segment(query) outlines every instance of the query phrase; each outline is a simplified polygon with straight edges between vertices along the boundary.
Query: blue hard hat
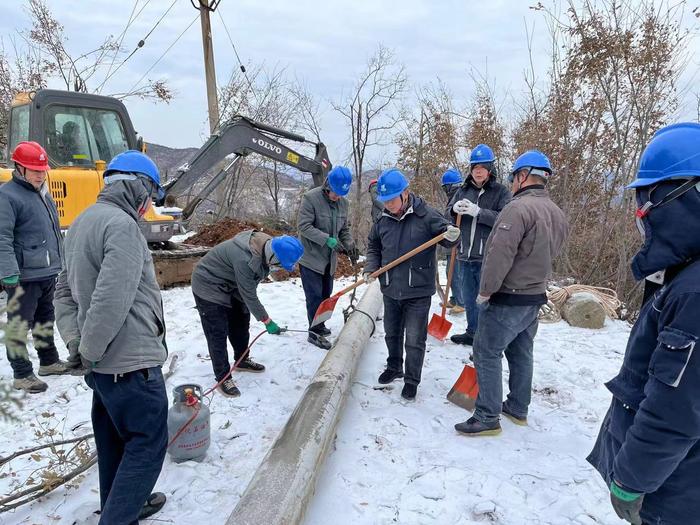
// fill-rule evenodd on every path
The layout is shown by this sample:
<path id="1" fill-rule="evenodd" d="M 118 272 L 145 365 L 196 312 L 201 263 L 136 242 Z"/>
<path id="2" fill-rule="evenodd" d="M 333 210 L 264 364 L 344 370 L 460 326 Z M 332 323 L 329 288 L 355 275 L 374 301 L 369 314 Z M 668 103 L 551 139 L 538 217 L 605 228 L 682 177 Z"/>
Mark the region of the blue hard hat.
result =
<path id="1" fill-rule="evenodd" d="M 352 176 L 350 171 L 347 167 L 341 166 L 336 166 L 329 172 L 327 177 L 328 185 L 333 192 L 340 196 L 345 196 L 349 193 L 352 180 Z"/>
<path id="2" fill-rule="evenodd" d="M 630 184 L 628 188 L 644 187 L 665 180 L 677 178 L 691 178 L 700 177 L 700 123 L 678 123 L 661 128 L 656 132 L 642 153 L 636 180 Z"/>
<path id="3" fill-rule="evenodd" d="M 542 174 L 545 178 L 552 173 L 551 165 L 547 156 L 538 150 L 528 150 L 517 158 L 512 167 L 511 175 L 524 168 L 533 168 L 541 170 L 547 173 Z"/>
<path id="4" fill-rule="evenodd" d="M 160 185 L 160 180 L 159 171 L 156 165 L 148 156 L 141 152 L 134 150 L 128 150 L 117 155 L 111 160 L 103 174 L 103 177 L 107 177 L 115 173 L 132 173 L 141 175 L 149 179 L 156 185 L 159 194 L 158 197 L 162 199 L 163 191 Z"/>
<path id="5" fill-rule="evenodd" d="M 470 165 L 491 163 L 495 161 L 495 157 L 494 153 L 490 147 L 484 144 L 480 144 L 473 148 L 470 155 Z"/>
<path id="6" fill-rule="evenodd" d="M 286 270 L 290 272 L 294 270 L 294 266 L 304 253 L 304 249 L 301 243 L 296 237 L 285 235 L 281 236 L 275 237 L 271 240 L 271 247 L 273 252 L 279 260 L 282 267 Z"/>
<path id="7" fill-rule="evenodd" d="M 408 180 L 400 170 L 396 168 L 391 168 L 383 171 L 378 180 L 377 199 L 382 202 L 388 201 L 400 195 L 409 185 Z"/>
<path id="8" fill-rule="evenodd" d="M 446 185 L 459 184 L 463 182 L 461 173 L 457 169 L 453 168 L 449 168 L 442 176 L 441 185 L 445 186 Z"/>

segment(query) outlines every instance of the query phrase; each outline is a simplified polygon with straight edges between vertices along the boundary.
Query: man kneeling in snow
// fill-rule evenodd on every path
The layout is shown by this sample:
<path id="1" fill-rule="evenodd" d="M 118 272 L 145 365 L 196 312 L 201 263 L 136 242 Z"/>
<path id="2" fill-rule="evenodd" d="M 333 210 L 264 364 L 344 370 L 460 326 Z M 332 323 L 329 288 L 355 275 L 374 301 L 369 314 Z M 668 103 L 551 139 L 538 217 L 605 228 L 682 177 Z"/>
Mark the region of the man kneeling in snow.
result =
<path id="1" fill-rule="evenodd" d="M 162 301 L 149 248 L 137 223 L 150 207 L 154 196 L 161 189 L 157 166 L 145 155 L 136 151 L 127 151 L 113 158 L 104 174 L 105 186 L 94 205 L 85 210 L 72 224 L 64 240 L 65 266 L 58 279 L 55 297 L 56 319 L 59 332 L 69 348 L 77 348 L 84 366 L 89 370 L 84 380 L 93 391 L 92 422 L 98 457 L 101 511 L 100 524 L 132 524 L 157 512 L 166 501 L 162 493 L 151 493 L 162 468 L 167 446 L 167 399 L 161 367 L 167 356 Z"/>
<path id="2" fill-rule="evenodd" d="M 270 334 L 280 334 L 280 328 L 269 316 L 258 298 L 256 290 L 259 283 L 271 273 L 284 269 L 291 272 L 305 250 L 297 238 L 289 236 L 272 237 L 259 231 L 249 230 L 238 234 L 233 238 L 221 243 L 208 252 L 196 266 L 191 279 L 192 290 L 201 321 L 217 382 L 221 382 L 219 389 L 224 395 L 235 397 L 240 395 L 240 391 L 229 376 L 230 370 L 227 347 L 227 338 L 232 344 L 235 361 L 241 360 L 236 370 L 252 372 L 264 372 L 265 366 L 255 362 L 247 355 L 243 357 L 249 346 L 249 328 L 251 311 L 257 320 L 262 321 Z"/>

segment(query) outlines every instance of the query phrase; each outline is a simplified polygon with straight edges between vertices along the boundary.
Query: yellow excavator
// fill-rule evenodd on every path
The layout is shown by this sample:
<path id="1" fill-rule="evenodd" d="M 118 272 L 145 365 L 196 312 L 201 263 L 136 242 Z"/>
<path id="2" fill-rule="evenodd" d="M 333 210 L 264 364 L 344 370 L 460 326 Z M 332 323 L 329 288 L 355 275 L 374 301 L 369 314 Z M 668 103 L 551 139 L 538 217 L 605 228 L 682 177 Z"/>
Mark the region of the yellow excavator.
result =
<path id="1" fill-rule="evenodd" d="M 128 149 L 145 150 L 144 142 L 136 133 L 124 103 L 115 98 L 76 92 L 45 89 L 16 95 L 10 109 L 6 160 L 18 142 L 29 140 L 39 142 L 49 154 L 48 186 L 57 206 L 62 229 L 67 229 L 78 215 L 95 201 L 103 185 L 102 174 L 110 160 L 116 155 Z M 184 225 L 198 206 L 232 171 L 239 160 L 253 152 L 311 174 L 315 185 L 321 185 L 331 167 L 325 144 L 307 141 L 303 136 L 260 123 L 239 115 L 222 125 L 197 152 L 165 185 L 165 198 L 156 205 L 168 204 L 168 208 L 152 207 L 140 222 L 142 232 L 151 246 L 159 282 L 163 287 L 188 283 L 194 263 L 206 252 L 205 248 L 192 247 L 172 242 L 171 237 L 185 232 Z M 173 204 L 207 175 L 223 159 L 231 159 L 181 210 L 173 209 Z M 316 154 L 314 158 L 307 157 L 287 147 L 279 139 L 315 144 Z M 0 184 L 11 180 L 12 166 L 0 167 Z"/>

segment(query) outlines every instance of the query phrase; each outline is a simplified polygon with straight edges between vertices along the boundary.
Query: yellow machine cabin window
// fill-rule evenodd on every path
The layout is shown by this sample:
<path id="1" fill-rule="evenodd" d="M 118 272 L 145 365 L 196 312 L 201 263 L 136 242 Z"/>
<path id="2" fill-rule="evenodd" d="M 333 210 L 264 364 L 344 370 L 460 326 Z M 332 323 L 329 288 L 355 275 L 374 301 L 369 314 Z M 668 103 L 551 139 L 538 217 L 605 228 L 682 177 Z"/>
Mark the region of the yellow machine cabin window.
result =
<path id="1" fill-rule="evenodd" d="M 57 166 L 93 166 L 96 160 L 102 160 L 108 163 L 114 156 L 128 149 L 127 137 L 119 115 L 114 111 L 99 109 L 52 105 L 45 111 L 46 148 L 50 158 Z"/>

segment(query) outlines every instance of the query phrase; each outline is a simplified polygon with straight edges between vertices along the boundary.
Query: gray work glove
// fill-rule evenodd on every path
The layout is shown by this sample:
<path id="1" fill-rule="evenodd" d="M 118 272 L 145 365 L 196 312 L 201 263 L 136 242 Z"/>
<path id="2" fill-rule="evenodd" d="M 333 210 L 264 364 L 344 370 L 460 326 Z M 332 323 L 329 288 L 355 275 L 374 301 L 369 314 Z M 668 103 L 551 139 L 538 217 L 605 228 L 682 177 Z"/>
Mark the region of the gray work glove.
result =
<path id="1" fill-rule="evenodd" d="M 72 369 L 81 368 L 81 358 L 78 350 L 80 345 L 80 338 L 78 337 L 68 342 L 66 346 L 69 352 L 68 359 L 66 363 L 66 367 Z"/>
<path id="2" fill-rule="evenodd" d="M 366 283 L 369 284 L 376 280 L 376 277 L 372 277 L 372 272 L 364 272 L 363 274 L 363 278 Z"/>
<path id="3" fill-rule="evenodd" d="M 444 238 L 450 242 L 454 242 L 458 240 L 461 234 L 460 229 L 455 226 L 451 225 L 449 225 L 445 233 Z"/>

